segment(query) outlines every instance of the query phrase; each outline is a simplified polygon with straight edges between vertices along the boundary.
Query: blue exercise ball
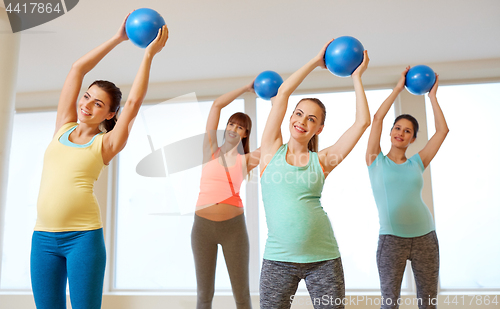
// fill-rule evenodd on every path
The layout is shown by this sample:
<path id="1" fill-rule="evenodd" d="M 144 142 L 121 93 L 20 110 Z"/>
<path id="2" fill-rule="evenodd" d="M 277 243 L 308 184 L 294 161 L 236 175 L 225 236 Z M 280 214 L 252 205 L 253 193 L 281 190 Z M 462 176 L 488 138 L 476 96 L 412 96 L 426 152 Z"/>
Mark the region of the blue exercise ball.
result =
<path id="1" fill-rule="evenodd" d="M 423 95 L 431 90 L 436 80 L 435 74 L 433 70 L 429 67 L 425 65 L 418 65 L 413 67 L 407 72 L 406 77 L 405 85 L 407 90 L 411 93 L 415 95 Z"/>
<path id="2" fill-rule="evenodd" d="M 261 98 L 265 100 L 269 100 L 273 97 L 276 96 L 279 88 L 283 82 L 282 77 L 277 73 L 273 71 L 264 71 L 257 76 L 254 82 L 254 89 L 256 94 Z"/>
<path id="3" fill-rule="evenodd" d="M 143 8 L 135 10 L 131 13 L 127 19 L 126 24 L 126 31 L 127 35 L 132 42 L 136 45 L 142 48 L 146 48 L 156 37 L 160 28 L 166 23 L 163 18 L 157 11 L 147 8 Z"/>
<path id="4" fill-rule="evenodd" d="M 324 57 L 325 64 L 328 70 L 335 75 L 341 77 L 349 77 L 363 61 L 363 56 L 364 48 L 360 41 L 353 37 L 349 36 L 343 36 L 336 39 L 328 45 Z"/>

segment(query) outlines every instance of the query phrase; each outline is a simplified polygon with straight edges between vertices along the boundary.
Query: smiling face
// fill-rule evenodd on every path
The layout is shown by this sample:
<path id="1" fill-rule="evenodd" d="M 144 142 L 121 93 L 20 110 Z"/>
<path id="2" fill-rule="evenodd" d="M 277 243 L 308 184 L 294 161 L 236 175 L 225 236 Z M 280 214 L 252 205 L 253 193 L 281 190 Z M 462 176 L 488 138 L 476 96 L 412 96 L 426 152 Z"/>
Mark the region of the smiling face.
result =
<path id="1" fill-rule="evenodd" d="M 237 143 L 238 142 L 244 138 L 247 137 L 247 129 L 245 128 L 241 125 L 234 122 L 229 121 L 227 124 L 225 132 L 225 139 L 229 141 L 233 141 Z"/>
<path id="2" fill-rule="evenodd" d="M 99 124 L 106 119 L 111 119 L 115 113 L 110 111 L 111 100 L 109 95 L 103 90 L 99 87 L 93 84 L 86 92 L 83 96 L 78 103 L 78 118 L 82 123 L 93 124 Z"/>
<path id="3" fill-rule="evenodd" d="M 392 145 L 399 148 L 407 148 L 410 144 L 414 142 L 415 138 L 414 130 L 412 122 L 410 120 L 402 118 L 395 123 L 390 133 Z"/>
<path id="4" fill-rule="evenodd" d="M 228 121 L 224 133 L 224 138 L 225 142 L 229 143 L 233 147 L 237 145 L 241 140 L 241 145 L 243 149 L 243 153 L 250 153 L 249 137 L 251 133 L 252 126 L 252 122 L 250 117 L 247 114 L 240 112 L 232 114 Z"/>
<path id="5" fill-rule="evenodd" d="M 290 119 L 289 129 L 292 137 L 296 140 L 302 143 L 308 143 L 311 138 L 315 135 L 320 134 L 323 129 L 324 125 L 322 124 L 324 121 L 323 111 L 321 107 L 316 103 L 310 100 L 302 100 L 296 107 Z"/>

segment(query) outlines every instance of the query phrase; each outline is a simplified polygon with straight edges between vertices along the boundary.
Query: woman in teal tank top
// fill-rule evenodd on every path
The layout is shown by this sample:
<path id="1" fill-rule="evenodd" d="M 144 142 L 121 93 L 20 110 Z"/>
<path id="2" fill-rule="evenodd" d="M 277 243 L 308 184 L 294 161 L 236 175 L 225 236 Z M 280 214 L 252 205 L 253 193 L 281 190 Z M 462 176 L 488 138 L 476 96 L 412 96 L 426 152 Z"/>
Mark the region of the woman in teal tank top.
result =
<path id="1" fill-rule="evenodd" d="M 437 298 L 439 263 L 439 249 L 432 216 L 428 208 L 423 201 L 421 195 L 423 184 L 422 174 L 438 151 L 449 131 L 443 114 L 436 97 L 438 85 L 438 75 L 434 85 L 428 94 L 432 107 L 435 119 L 436 132 L 421 151 L 409 158 L 406 157 L 406 151 L 409 145 L 416 140 L 418 129 L 418 122 L 413 116 L 404 114 L 397 117 L 391 130 L 391 150 L 384 156 L 381 151 L 380 142 L 383 120 L 398 95 L 404 88 L 406 74 L 411 67 L 407 67 L 403 72 L 394 90 L 382 104 L 374 116 L 366 154 L 366 158 L 373 192 L 379 213 L 380 231 L 377 258 L 382 297 L 382 308 L 398 308 L 402 280 L 407 260 L 411 261 L 417 287 L 417 297 L 419 308 L 436 308 L 433 304 Z"/>
<path id="2" fill-rule="evenodd" d="M 370 123 L 370 115 L 361 77 L 368 65 L 369 59 L 365 50 L 363 62 L 352 74 L 356 98 L 356 116 L 354 124 L 343 134 L 335 144 L 318 152 L 318 136 L 324 128 L 326 109 L 320 100 L 313 98 L 302 99 L 297 105 L 289 120 L 290 139 L 287 144 L 283 144 L 281 129 L 290 96 L 312 70 L 318 67 L 325 68 L 324 54 L 330 40 L 315 57 L 288 78 L 280 87 L 277 96 L 272 99 L 273 104 L 262 136 L 260 164 L 262 168 L 261 183 L 263 200 L 268 228 L 268 234 L 260 278 L 260 308 L 290 308 L 300 280 L 304 279 L 315 308 L 344 308 L 345 289 L 342 265 L 338 248 L 330 221 L 320 202 L 321 194 L 325 179 L 330 173 L 352 150 Z"/>
<path id="3" fill-rule="evenodd" d="M 158 30 L 158 34 L 146 49 L 139 69 L 120 117 L 116 117 L 120 107 L 121 91 L 112 82 L 98 80 L 91 84 L 82 97 L 78 99 L 84 77 L 115 47 L 128 39 L 125 29 L 126 17 L 115 35 L 74 62 L 62 88 L 58 104 L 55 131 L 54 136 L 45 153 L 42 176 L 37 207 L 37 223 L 32 237 L 31 258 L 31 281 L 34 298 L 37 309 L 66 309 L 66 285 L 68 281 L 72 309 L 101 309 L 103 283 L 106 261 L 106 255 L 99 207 L 93 191 L 94 184 L 102 170 L 125 146 L 134 120 L 145 97 L 153 58 L 165 45 L 168 38 L 168 29 L 164 26 Z"/>

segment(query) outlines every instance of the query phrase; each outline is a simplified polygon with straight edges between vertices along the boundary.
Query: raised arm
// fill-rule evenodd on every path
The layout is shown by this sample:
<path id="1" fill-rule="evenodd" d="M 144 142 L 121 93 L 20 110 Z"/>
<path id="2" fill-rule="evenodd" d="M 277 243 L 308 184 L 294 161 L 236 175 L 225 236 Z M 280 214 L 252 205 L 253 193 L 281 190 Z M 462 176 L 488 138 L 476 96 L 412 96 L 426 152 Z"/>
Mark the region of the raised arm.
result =
<path id="1" fill-rule="evenodd" d="M 78 120 L 76 104 L 81 87 L 85 75 L 90 71 L 115 47 L 120 43 L 128 39 L 125 30 L 125 24 L 128 14 L 117 33 L 110 39 L 86 54 L 75 62 L 72 66 L 63 86 L 58 103 L 55 133 L 59 130 L 61 126 L 69 122 L 75 122 Z"/>
<path id="2" fill-rule="evenodd" d="M 401 76 L 397 84 L 390 95 L 387 98 L 381 105 L 373 117 L 373 121 L 371 127 L 366 154 L 366 162 L 367 166 L 371 165 L 381 150 L 380 143 L 381 135 L 383 127 L 383 121 L 386 115 L 390 109 L 397 97 L 401 92 L 404 88 L 406 75 L 411 66 L 407 66 L 401 74 Z"/>
<path id="3" fill-rule="evenodd" d="M 259 164 L 261 155 L 261 149 L 259 146 L 259 148 L 245 155 L 247 164 L 247 172 L 249 172 Z"/>
<path id="4" fill-rule="evenodd" d="M 432 160 L 441 146 L 449 131 L 444 115 L 438 103 L 436 95 L 437 92 L 439 76 L 436 73 L 436 81 L 434 85 L 430 91 L 428 95 L 432 106 L 435 122 L 435 127 L 436 131 L 434 134 L 429 140 L 426 145 L 419 153 L 423 164 L 425 169 L 429 165 Z"/>
<path id="5" fill-rule="evenodd" d="M 217 128 L 218 128 L 221 110 L 232 102 L 241 95 L 246 92 L 253 92 L 253 82 L 242 87 L 229 92 L 217 98 L 213 103 L 211 107 L 207 121 L 206 128 L 207 138 L 205 139 L 205 143 L 204 150 L 210 145 L 210 153 L 213 154 L 218 147 L 217 138 Z"/>
<path id="6" fill-rule="evenodd" d="M 363 61 L 351 76 L 353 81 L 356 98 L 356 114 L 354 123 L 339 139 L 335 144 L 319 152 L 318 156 L 324 168 L 326 176 L 339 164 L 341 163 L 354 147 L 370 124 L 370 115 L 367 101 L 361 78 L 368 66 L 369 58 L 366 50 L 365 49 Z"/>
<path id="7" fill-rule="evenodd" d="M 324 54 L 327 47 L 333 40 L 331 40 L 326 44 L 325 44 L 319 53 L 312 59 L 283 82 L 278 91 L 277 95 L 272 100 L 272 107 L 266 123 L 261 142 L 261 160 L 260 162 L 261 168 L 265 168 L 275 153 L 283 143 L 282 141 L 281 126 L 287 109 L 288 101 L 290 96 L 308 75 L 311 72 L 317 67 L 326 68 L 324 61 Z"/>
<path id="8" fill-rule="evenodd" d="M 127 140 L 135 118 L 144 99 L 147 91 L 151 66 L 153 58 L 156 54 L 162 50 L 168 38 L 168 29 L 164 25 L 158 32 L 158 34 L 154 41 L 149 44 L 145 51 L 144 56 L 124 107 L 113 130 L 109 132 L 104 136 L 103 143 L 103 159 L 106 164 L 119 152 L 123 149 L 126 144 Z"/>

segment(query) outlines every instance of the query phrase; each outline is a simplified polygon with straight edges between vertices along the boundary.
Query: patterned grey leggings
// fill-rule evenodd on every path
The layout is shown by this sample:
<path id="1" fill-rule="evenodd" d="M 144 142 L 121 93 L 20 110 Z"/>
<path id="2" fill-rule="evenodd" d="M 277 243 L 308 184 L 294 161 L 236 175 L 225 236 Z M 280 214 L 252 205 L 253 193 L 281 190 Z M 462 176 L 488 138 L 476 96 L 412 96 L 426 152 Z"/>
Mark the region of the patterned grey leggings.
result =
<path id="1" fill-rule="evenodd" d="M 300 281 L 304 279 L 311 298 L 311 302 L 315 309 L 322 308 L 330 308 L 341 309 L 345 308 L 344 304 L 345 292 L 344 277 L 341 259 L 340 257 L 335 259 L 311 263 L 296 263 L 273 261 L 264 259 L 262 265 L 260 281 L 260 309 L 286 309 L 290 308 Z"/>
<path id="2" fill-rule="evenodd" d="M 436 308 L 435 301 L 437 297 L 439 265 L 439 251 L 437 238 L 435 231 L 419 237 L 407 238 L 398 237 L 393 235 L 379 235 L 379 240 L 377 254 L 377 264 L 379 273 L 382 296 L 382 309 L 399 308 L 398 301 L 400 294 L 402 280 L 407 260 L 410 260 L 417 287 L 417 295 L 418 307 L 427 309 Z"/>
<path id="3" fill-rule="evenodd" d="M 197 309 L 207 309 L 212 308 L 212 301 L 214 294 L 215 275 L 218 246 L 219 243 L 222 248 L 231 283 L 234 298 L 238 309 L 247 309 L 251 308 L 251 302 L 249 290 L 249 243 L 244 214 L 225 221 L 212 221 L 195 215 L 191 238 L 192 248 L 195 262 L 197 285 Z"/>

